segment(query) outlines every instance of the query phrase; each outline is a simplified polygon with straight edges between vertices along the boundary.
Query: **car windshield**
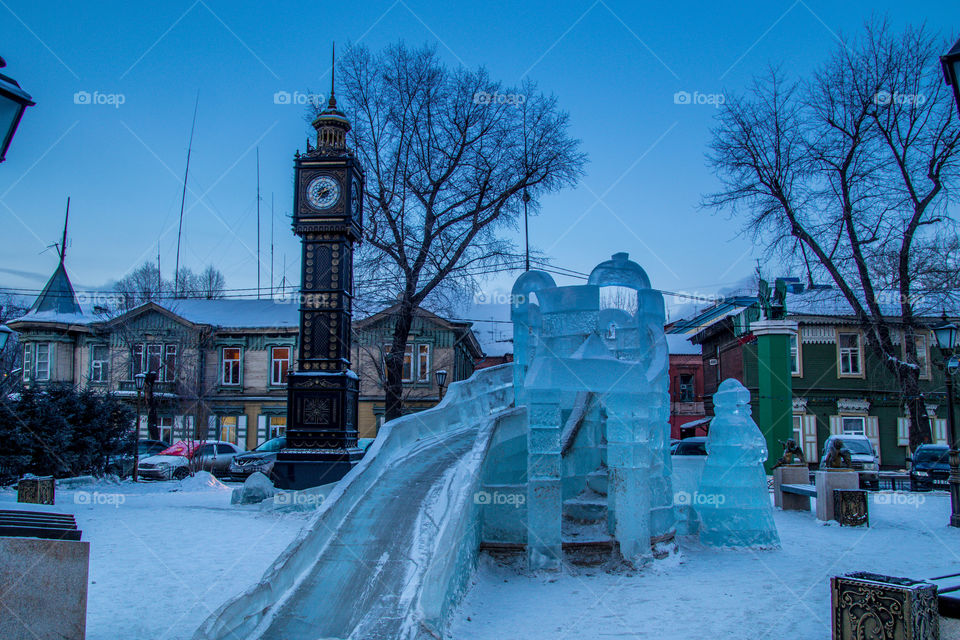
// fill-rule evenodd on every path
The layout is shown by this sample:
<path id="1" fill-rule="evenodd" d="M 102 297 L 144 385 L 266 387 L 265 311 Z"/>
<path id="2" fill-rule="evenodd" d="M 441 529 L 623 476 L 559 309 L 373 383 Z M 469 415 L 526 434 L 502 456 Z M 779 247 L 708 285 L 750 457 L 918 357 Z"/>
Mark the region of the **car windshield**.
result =
<path id="1" fill-rule="evenodd" d="M 914 456 L 914 462 L 921 463 L 948 463 L 948 448 L 932 447 L 928 448 L 924 447 L 918 449 Z"/>
<path id="2" fill-rule="evenodd" d="M 278 437 L 267 441 L 257 447 L 254 451 L 259 452 L 278 452 L 286 446 L 286 442 L 285 437 Z"/>
<path id="3" fill-rule="evenodd" d="M 847 449 L 849 449 L 852 454 L 873 455 L 872 446 L 868 440 L 852 439 L 844 439 L 843 442 Z"/>

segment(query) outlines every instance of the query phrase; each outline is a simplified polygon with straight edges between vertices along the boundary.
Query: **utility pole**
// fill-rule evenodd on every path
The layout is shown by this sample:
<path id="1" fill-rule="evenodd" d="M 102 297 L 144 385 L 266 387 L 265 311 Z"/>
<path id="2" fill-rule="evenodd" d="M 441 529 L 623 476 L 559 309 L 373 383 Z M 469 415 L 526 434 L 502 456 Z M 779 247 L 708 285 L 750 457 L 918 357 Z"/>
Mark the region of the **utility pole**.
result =
<path id="1" fill-rule="evenodd" d="M 199 96 L 199 91 L 196 98 L 187 155 L 185 173 L 183 183 L 180 214 L 179 220 L 177 248 L 176 257 L 174 279 L 174 297 L 179 297 L 181 290 L 179 279 L 179 272 L 180 252 L 182 232 L 185 198 L 191 153 L 195 127 Z"/>
<path id="2" fill-rule="evenodd" d="M 256 181 L 257 227 L 256 231 L 257 239 L 257 299 L 261 298 L 261 281 L 260 238 L 260 185 L 259 162 L 259 146 L 256 149 L 256 170 L 257 168 Z"/>
<path id="3" fill-rule="evenodd" d="M 274 294 L 274 214 L 274 195 L 271 191 L 271 222 L 270 245 L 270 259 L 271 263 L 270 270 L 270 285 L 271 299 Z"/>

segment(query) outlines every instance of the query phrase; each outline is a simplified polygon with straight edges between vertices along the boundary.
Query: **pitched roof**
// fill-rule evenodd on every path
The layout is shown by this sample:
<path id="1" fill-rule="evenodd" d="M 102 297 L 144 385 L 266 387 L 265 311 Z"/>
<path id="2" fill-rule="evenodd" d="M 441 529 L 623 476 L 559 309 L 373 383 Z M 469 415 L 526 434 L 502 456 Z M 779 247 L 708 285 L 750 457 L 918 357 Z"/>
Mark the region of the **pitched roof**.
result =
<path id="1" fill-rule="evenodd" d="M 63 263 L 61 262 L 28 312 L 33 313 L 53 312 L 59 314 L 82 314 L 81 308 Z"/>

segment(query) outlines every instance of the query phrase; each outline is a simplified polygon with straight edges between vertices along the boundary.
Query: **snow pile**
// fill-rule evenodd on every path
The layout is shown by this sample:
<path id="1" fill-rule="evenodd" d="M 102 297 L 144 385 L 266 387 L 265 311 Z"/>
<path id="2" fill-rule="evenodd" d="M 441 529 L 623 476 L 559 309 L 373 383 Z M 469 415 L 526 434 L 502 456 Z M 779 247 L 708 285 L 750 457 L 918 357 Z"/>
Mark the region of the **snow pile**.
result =
<path id="1" fill-rule="evenodd" d="M 186 478 L 179 483 L 179 489 L 186 491 L 203 491 L 207 490 L 228 491 L 232 490 L 207 471 L 198 471 L 191 477 Z"/>

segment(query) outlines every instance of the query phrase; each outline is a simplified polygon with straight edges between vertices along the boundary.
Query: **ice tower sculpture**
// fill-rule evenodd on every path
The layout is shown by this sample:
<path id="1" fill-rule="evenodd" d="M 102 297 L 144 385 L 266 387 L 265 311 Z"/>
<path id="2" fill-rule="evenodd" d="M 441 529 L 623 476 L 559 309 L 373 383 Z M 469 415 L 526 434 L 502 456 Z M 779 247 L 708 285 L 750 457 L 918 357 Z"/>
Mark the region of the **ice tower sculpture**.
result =
<path id="1" fill-rule="evenodd" d="M 749 391 L 739 382 L 728 378 L 719 387 L 714 396 L 715 417 L 711 421 L 706 446 L 708 454 L 695 503 L 701 521 L 700 540 L 706 545 L 718 547 L 765 547 L 778 546 L 780 542 L 773 515 L 763 463 L 767 457 L 766 441 L 751 415 Z"/>
<path id="2" fill-rule="evenodd" d="M 586 285 L 557 287 L 550 275 L 535 270 L 522 274 L 513 288 L 512 318 L 514 323 L 516 405 L 528 407 L 527 460 L 527 556 L 532 569 L 555 569 L 560 567 L 563 545 L 571 535 L 583 542 L 586 530 L 617 543 L 622 557 L 635 564 L 661 552 L 675 538 L 669 438 L 668 354 L 664 332 L 664 302 L 660 293 L 652 289 L 646 273 L 624 253 L 619 253 L 594 268 Z M 601 287 L 614 287 L 635 292 L 635 305 L 630 301 L 621 308 L 601 309 Z"/>

